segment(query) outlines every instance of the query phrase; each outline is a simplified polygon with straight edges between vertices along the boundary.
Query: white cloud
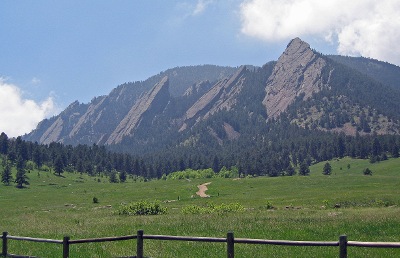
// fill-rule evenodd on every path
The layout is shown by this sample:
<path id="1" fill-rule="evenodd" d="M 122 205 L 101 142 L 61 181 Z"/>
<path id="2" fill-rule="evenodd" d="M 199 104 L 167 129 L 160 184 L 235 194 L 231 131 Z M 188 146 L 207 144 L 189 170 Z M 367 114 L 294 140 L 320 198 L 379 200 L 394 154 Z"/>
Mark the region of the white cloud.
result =
<path id="1" fill-rule="evenodd" d="M 55 114 L 56 110 L 54 102 L 52 97 L 48 97 L 44 102 L 37 103 L 33 100 L 23 98 L 23 93 L 17 86 L 7 83 L 4 79 L 0 78 L 0 132 L 5 132 L 10 137 L 14 137 L 28 133 L 35 128 L 40 121 L 47 117 Z"/>
<path id="2" fill-rule="evenodd" d="M 192 15 L 198 15 L 202 13 L 206 8 L 206 7 L 214 1 L 210 0 L 198 0 L 198 1 L 193 11 Z"/>
<path id="3" fill-rule="evenodd" d="M 339 54 L 348 55 L 361 55 L 375 58 L 400 65 L 400 50 L 397 46 L 400 39 L 400 0 L 383 0 L 379 1 L 373 0 L 280 0 L 249 0 L 243 2 L 240 9 L 242 25 L 242 33 L 270 42 L 288 40 L 295 37 L 314 36 L 338 45 L 337 50 Z"/>
<path id="4" fill-rule="evenodd" d="M 183 13 L 180 17 L 174 17 L 180 21 L 186 20 L 185 19 L 187 18 L 202 15 L 200 14 L 204 13 L 208 6 L 213 3 L 213 0 L 197 0 L 197 2 L 196 3 L 190 2 L 191 3 L 185 2 L 179 2 L 176 6 L 177 10 L 178 10 Z"/>

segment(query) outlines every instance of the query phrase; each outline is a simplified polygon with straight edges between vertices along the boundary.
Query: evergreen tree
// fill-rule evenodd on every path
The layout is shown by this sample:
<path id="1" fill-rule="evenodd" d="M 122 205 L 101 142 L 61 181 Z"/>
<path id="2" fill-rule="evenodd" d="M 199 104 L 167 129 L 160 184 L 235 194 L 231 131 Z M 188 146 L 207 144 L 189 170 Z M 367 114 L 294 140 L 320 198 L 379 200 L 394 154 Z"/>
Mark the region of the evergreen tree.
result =
<path id="1" fill-rule="evenodd" d="M 5 156 L 8 152 L 8 150 L 9 142 L 8 137 L 3 131 L 0 135 L 0 154 L 5 154 Z"/>
<path id="2" fill-rule="evenodd" d="M 373 140 L 372 147 L 372 156 L 378 156 L 381 152 L 381 145 L 379 140 L 376 136 Z"/>
<path id="3" fill-rule="evenodd" d="M 218 173 L 220 169 L 219 165 L 220 166 L 219 160 L 217 156 L 214 156 L 212 167 L 213 171 L 216 173 Z"/>
<path id="4" fill-rule="evenodd" d="M 391 153 L 393 158 L 398 158 L 399 156 L 399 148 L 397 144 L 394 144 L 392 148 Z"/>
<path id="5" fill-rule="evenodd" d="M 7 161 L 6 164 L 2 173 L 2 182 L 6 185 L 10 185 L 10 184 L 12 180 L 12 176 L 11 169 Z"/>
<path id="6" fill-rule="evenodd" d="M 40 169 L 43 164 L 42 155 L 41 151 L 40 151 L 38 146 L 34 146 L 36 147 L 33 152 L 33 160 L 35 163 L 38 169 Z"/>
<path id="7" fill-rule="evenodd" d="M 127 173 L 124 171 L 123 171 L 119 173 L 119 181 L 122 183 L 126 181 L 127 177 Z"/>
<path id="8" fill-rule="evenodd" d="M 85 169 L 88 175 L 90 176 L 94 176 L 94 168 L 91 162 L 87 162 L 85 166 Z"/>
<path id="9" fill-rule="evenodd" d="M 111 172 L 110 177 L 109 179 L 110 183 L 118 183 L 117 174 L 117 172 L 114 168 Z"/>
<path id="10" fill-rule="evenodd" d="M 332 168 L 329 162 L 326 162 L 323 169 L 323 174 L 325 175 L 329 175 L 331 174 Z"/>
<path id="11" fill-rule="evenodd" d="M 308 176 L 310 174 L 310 170 L 308 165 L 307 162 L 303 161 L 304 162 L 301 162 L 299 171 L 299 175 L 306 176 Z"/>
<path id="12" fill-rule="evenodd" d="M 55 160 L 54 167 L 55 173 L 56 173 L 60 176 L 64 171 L 64 164 L 62 159 L 60 155 L 58 155 Z"/>
<path id="13" fill-rule="evenodd" d="M 285 175 L 292 176 L 296 174 L 296 172 L 292 165 L 289 165 L 286 169 L 286 171 Z"/>
<path id="14" fill-rule="evenodd" d="M 28 179 L 29 179 L 26 175 L 25 162 L 20 155 L 17 160 L 17 172 L 15 182 L 17 184 L 17 188 L 23 188 L 23 185 L 29 185 Z"/>

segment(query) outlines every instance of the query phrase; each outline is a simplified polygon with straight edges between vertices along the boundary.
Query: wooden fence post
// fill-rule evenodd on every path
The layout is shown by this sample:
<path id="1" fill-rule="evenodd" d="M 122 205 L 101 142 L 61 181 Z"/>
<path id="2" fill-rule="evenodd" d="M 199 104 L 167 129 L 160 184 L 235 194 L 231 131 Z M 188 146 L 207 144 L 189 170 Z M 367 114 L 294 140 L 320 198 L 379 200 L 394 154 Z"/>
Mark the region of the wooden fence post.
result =
<path id="1" fill-rule="evenodd" d="M 69 256 L 69 243 L 70 237 L 68 236 L 64 236 L 63 241 L 63 258 L 68 258 Z"/>
<path id="2" fill-rule="evenodd" d="M 7 257 L 8 252 L 7 239 L 8 232 L 3 232 L 2 237 L 2 255 L 3 257 Z"/>
<path id="3" fill-rule="evenodd" d="M 144 231 L 142 230 L 138 230 L 137 233 L 137 258 L 143 258 L 143 235 Z"/>
<path id="4" fill-rule="evenodd" d="M 341 235 L 339 238 L 339 245 L 340 253 L 339 257 L 342 258 L 347 258 L 347 236 L 345 235 Z"/>
<path id="5" fill-rule="evenodd" d="M 234 233 L 231 231 L 230 230 L 227 234 L 227 257 L 230 258 L 234 258 Z"/>

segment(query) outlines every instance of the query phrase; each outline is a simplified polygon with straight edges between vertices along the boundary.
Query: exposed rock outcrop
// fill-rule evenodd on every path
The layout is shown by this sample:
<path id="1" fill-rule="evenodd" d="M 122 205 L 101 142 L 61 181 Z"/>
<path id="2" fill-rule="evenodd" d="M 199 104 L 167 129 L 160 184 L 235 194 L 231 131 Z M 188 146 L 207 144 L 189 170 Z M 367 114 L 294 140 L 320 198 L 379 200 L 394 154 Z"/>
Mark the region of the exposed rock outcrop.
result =
<path id="1" fill-rule="evenodd" d="M 313 93 L 321 90 L 324 86 L 321 76 L 322 70 L 326 64 L 326 61 L 317 53 L 313 51 L 307 43 L 298 38 L 294 38 L 288 45 L 285 51 L 279 58 L 270 77 L 269 78 L 266 87 L 266 95 L 263 101 L 263 104 L 266 108 L 268 117 L 276 117 L 282 112 L 294 101 L 296 97 L 304 93 L 304 100 L 310 97 Z"/>
<path id="2" fill-rule="evenodd" d="M 86 124 L 90 123 L 91 124 L 96 124 L 99 119 L 101 116 L 101 108 L 103 103 L 106 99 L 106 96 L 99 97 L 99 100 L 94 103 L 92 102 L 89 106 L 86 112 L 80 117 L 78 121 L 70 132 L 68 136 L 71 138 L 75 136 L 80 130 L 82 130 L 85 125 Z"/>
<path id="3" fill-rule="evenodd" d="M 65 133 L 69 131 L 72 125 L 76 123 L 79 118 L 81 114 L 86 108 L 87 106 L 80 104 L 77 100 L 69 105 L 66 109 L 57 116 L 41 121 L 38 125 L 36 129 L 32 131 L 29 135 L 24 136 L 25 140 L 36 141 L 43 144 L 48 144 L 52 142 L 64 142 L 65 138 L 64 137 Z"/>
<path id="4" fill-rule="evenodd" d="M 179 131 L 185 130 L 190 122 L 194 120 L 197 121 L 208 118 L 211 115 L 223 109 L 230 110 L 232 106 L 237 102 L 235 97 L 241 90 L 245 79 L 246 67 L 242 66 L 234 75 L 229 78 L 222 80 L 217 83 L 206 93 L 187 110 L 183 118 L 184 122 L 182 126 Z"/>
<path id="5" fill-rule="evenodd" d="M 168 82 L 168 77 L 164 77 L 161 81 L 154 86 L 152 90 L 140 98 L 132 107 L 128 113 L 112 133 L 108 139 L 105 143 L 108 144 L 115 144 L 120 143 L 125 136 L 129 136 L 133 135 L 134 131 L 139 125 L 141 121 L 146 113 L 156 113 L 162 111 L 169 100 Z"/>

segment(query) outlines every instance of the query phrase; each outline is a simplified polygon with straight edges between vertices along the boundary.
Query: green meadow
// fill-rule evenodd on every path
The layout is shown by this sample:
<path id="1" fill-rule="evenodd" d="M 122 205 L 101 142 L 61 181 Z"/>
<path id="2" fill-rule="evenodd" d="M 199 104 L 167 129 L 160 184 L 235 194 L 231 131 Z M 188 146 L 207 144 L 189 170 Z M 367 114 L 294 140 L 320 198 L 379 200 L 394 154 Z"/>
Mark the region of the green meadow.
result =
<path id="1" fill-rule="evenodd" d="M 0 185 L 0 232 L 8 231 L 10 235 L 55 239 L 61 240 L 65 236 L 75 239 L 131 235 L 143 228 L 144 234 L 190 236 L 225 237 L 228 231 L 234 231 L 234 237 L 283 240 L 337 241 L 340 235 L 347 235 L 349 241 L 369 241 L 400 242 L 400 159 L 392 159 L 372 164 L 367 160 L 344 159 L 331 160 L 332 174 L 328 176 L 322 174 L 325 162 L 313 165 L 309 176 L 243 178 L 239 179 L 217 178 L 185 180 L 159 180 L 140 182 L 129 179 L 124 183 L 110 183 L 106 177 L 96 177 L 66 172 L 59 176 L 54 173 L 34 170 L 28 174 L 30 186 L 18 190 L 14 185 L 8 186 Z M 149 257 L 226 257 L 226 243 L 210 243 L 150 240 L 145 239 L 144 254 Z M 235 257 L 338 257 L 339 247 L 296 247 L 235 244 Z M 114 242 L 77 244 L 70 247 L 70 257 L 105 257 L 134 256 L 136 251 L 136 240 Z M 9 240 L 9 253 L 45 257 L 62 257 L 62 245 Z M 142 200 L 159 201 L 168 211 L 163 215 L 141 216 L 117 215 L 120 205 Z M 245 209 L 239 212 L 196 214 L 184 214 L 181 209 L 193 204 L 198 206 L 227 204 L 240 203 Z M 400 257 L 399 249 L 348 247 L 348 257 Z M 209 182 L 207 193 L 209 198 L 196 197 L 197 185 Z M 372 170 L 372 176 L 363 175 L 364 168 Z M 92 202 L 95 196 L 99 203 Z"/>

